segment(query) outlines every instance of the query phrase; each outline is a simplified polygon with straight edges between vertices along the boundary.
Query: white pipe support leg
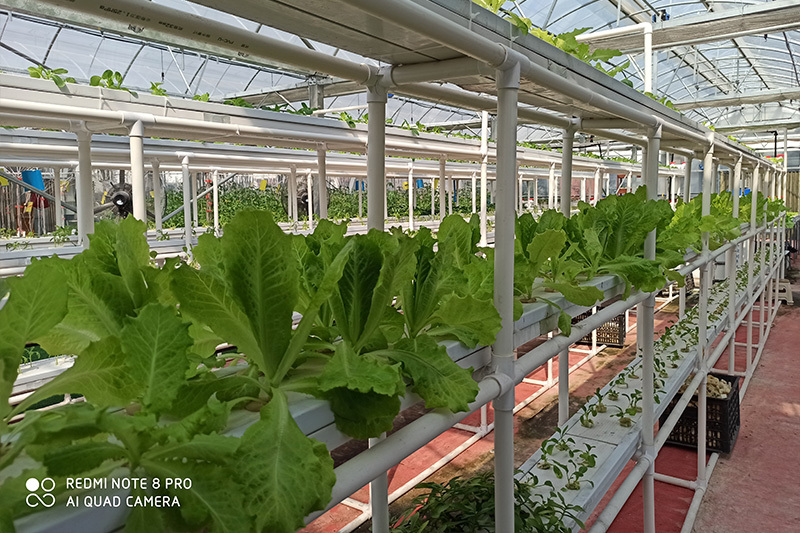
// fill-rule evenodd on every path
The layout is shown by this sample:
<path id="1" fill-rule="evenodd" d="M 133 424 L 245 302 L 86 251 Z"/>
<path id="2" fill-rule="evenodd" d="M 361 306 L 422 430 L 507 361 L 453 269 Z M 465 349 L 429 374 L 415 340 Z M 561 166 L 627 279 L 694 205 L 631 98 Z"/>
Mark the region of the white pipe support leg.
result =
<path id="1" fill-rule="evenodd" d="M 143 143 L 144 127 L 142 121 L 136 120 L 132 125 L 129 131 L 130 159 L 131 165 L 131 177 L 133 216 L 137 219 L 146 222 L 147 218 L 145 191 L 144 150 Z"/>
<path id="2" fill-rule="evenodd" d="M 184 238 L 187 254 L 191 255 L 192 239 L 191 201 L 192 197 L 191 184 L 191 176 L 189 166 L 189 159 L 186 155 L 181 161 L 182 171 L 182 177 L 183 199 L 184 209 L 183 213 L 184 219 Z"/>
<path id="3" fill-rule="evenodd" d="M 153 186 L 154 210 L 154 215 L 155 227 L 157 231 L 163 231 L 163 226 L 161 204 L 163 196 L 163 191 L 161 185 L 161 181 L 160 164 L 159 160 L 155 159 L 151 161 L 151 163 Z"/>
<path id="4" fill-rule="evenodd" d="M 497 71 L 498 112 L 497 119 L 496 213 L 495 236 L 495 304 L 500 314 L 502 327 L 493 346 L 493 364 L 495 371 L 513 378 L 515 374 L 514 368 L 513 315 L 514 297 L 513 288 L 516 168 L 516 139 L 518 94 L 520 79 L 520 68 L 518 63 L 513 63 L 509 68 Z M 513 388 L 494 400 L 495 418 L 495 529 L 498 533 L 511 533 L 515 532 L 514 521 L 514 452 L 513 411 L 515 403 Z"/>
<path id="5" fill-rule="evenodd" d="M 481 136 L 480 153 L 481 157 L 480 172 L 480 229 L 481 233 L 480 246 L 487 246 L 487 227 L 488 179 L 487 175 L 488 155 L 488 111 L 481 111 Z M 443 175 L 444 171 L 439 171 Z"/>
<path id="6" fill-rule="evenodd" d="M 216 236 L 220 237 L 219 214 L 219 172 L 215 169 L 212 173 L 212 186 L 213 190 L 212 194 L 213 198 L 213 215 L 214 231 Z"/>
<path id="7" fill-rule="evenodd" d="M 367 88 L 367 95 L 368 111 L 371 118 L 368 125 L 367 164 L 367 225 L 369 229 L 384 231 L 386 200 L 385 165 L 385 132 L 386 106 L 388 95 L 387 88 L 377 84 Z"/>
<path id="8" fill-rule="evenodd" d="M 88 244 L 88 235 L 94 232 L 94 204 L 91 150 L 91 133 L 86 129 L 76 131 L 79 158 L 78 173 L 76 180 L 76 195 L 78 235 L 79 243 L 84 245 Z"/>

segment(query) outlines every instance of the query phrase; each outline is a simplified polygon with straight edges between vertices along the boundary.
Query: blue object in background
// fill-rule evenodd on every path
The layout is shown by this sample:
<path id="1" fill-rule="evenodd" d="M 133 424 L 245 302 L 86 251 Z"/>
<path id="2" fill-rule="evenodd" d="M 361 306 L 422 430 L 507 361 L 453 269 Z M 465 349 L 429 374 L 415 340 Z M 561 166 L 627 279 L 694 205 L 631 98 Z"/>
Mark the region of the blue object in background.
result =
<path id="1" fill-rule="evenodd" d="M 416 179 L 416 188 L 420 189 L 424 188 L 423 181 L 423 179 Z"/>
<path id="2" fill-rule="evenodd" d="M 751 189 L 747 188 L 745 188 L 743 192 L 744 197 L 745 196 L 750 194 L 751 193 Z"/>
<path id="3" fill-rule="evenodd" d="M 22 172 L 22 178 L 24 182 L 38 189 L 43 191 L 45 187 L 42 174 L 40 170 L 26 170 Z"/>

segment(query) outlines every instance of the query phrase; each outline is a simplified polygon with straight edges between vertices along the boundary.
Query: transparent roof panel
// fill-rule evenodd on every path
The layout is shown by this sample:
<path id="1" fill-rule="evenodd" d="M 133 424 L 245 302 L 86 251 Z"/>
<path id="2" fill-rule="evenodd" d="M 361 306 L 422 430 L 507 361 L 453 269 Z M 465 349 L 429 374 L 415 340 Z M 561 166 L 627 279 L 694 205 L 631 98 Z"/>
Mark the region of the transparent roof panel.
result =
<path id="1" fill-rule="evenodd" d="M 67 68 L 73 76 L 84 82 L 91 76 L 112 69 L 126 74 L 125 86 L 147 92 L 152 82 L 160 82 L 169 94 L 186 95 L 209 93 L 212 99 L 221 100 L 236 94 L 266 92 L 306 82 L 307 77 L 302 74 L 215 57 L 203 53 L 101 32 L 95 28 L 81 28 L 0 10 L 0 70 L 23 73 L 35 63 L 44 63 L 50 68 Z M 760 91 L 800 87 L 800 75 L 795 61 L 800 55 L 800 31 L 789 31 L 760 35 L 752 35 L 706 44 L 686 45 L 657 53 L 655 92 L 675 102 L 708 99 L 724 95 L 746 94 Z M 678 23 L 681 19 L 714 11 L 723 11 L 761 4 L 767 0 L 623 0 L 516 0 L 505 5 L 530 18 L 534 25 L 558 33 L 586 26 L 594 31 L 649 21 L 664 10 L 672 23 Z M 339 49 L 185 0 L 151 0 L 156 3 L 240 28 L 357 62 L 378 63 L 355 52 Z M 409 99 L 390 101 L 389 115 L 397 121 L 434 123 L 471 120 L 477 116 L 472 112 L 416 103 Z M 626 72 L 617 77 L 630 79 L 636 89 L 642 90 L 643 57 L 641 52 L 613 59 L 614 64 L 631 63 Z M 723 117 L 736 116 L 736 108 L 709 108 L 684 111 L 690 118 L 714 121 Z M 365 105 L 363 94 L 326 98 L 325 105 L 332 108 Z M 546 139 L 548 129 L 523 126 L 519 135 Z M 355 117 L 364 111 L 358 109 L 351 112 Z"/>

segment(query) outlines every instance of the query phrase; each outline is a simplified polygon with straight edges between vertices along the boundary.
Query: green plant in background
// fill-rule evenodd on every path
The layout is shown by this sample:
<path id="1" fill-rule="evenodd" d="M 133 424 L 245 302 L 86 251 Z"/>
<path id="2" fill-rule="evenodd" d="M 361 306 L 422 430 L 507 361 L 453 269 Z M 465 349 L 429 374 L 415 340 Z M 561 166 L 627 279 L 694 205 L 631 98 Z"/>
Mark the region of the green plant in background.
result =
<path id="1" fill-rule="evenodd" d="M 104 87 L 104 88 L 127 91 L 136 97 L 136 93 L 125 87 L 122 84 L 124 80 L 123 75 L 119 72 L 107 69 L 100 75 L 91 76 L 90 81 L 90 86 Z"/>
<path id="2" fill-rule="evenodd" d="M 33 67 L 28 67 L 29 77 L 50 80 L 54 82 L 56 86 L 60 88 L 64 87 L 66 83 L 76 83 L 75 77 L 66 77 L 63 75 L 68 74 L 68 70 L 63 68 L 52 69 L 48 69 L 42 65 L 40 65 Z"/>
<path id="3" fill-rule="evenodd" d="M 168 96 L 167 91 L 162 88 L 163 82 L 150 82 L 150 90 L 151 94 L 159 96 Z"/>
<path id="4" fill-rule="evenodd" d="M 192 100 L 199 101 L 208 102 L 209 100 L 209 94 L 207 91 L 206 93 L 200 94 L 196 94 L 192 96 Z"/>
<path id="5" fill-rule="evenodd" d="M 248 108 L 254 108 L 255 106 L 248 102 L 244 98 L 238 97 L 234 98 L 223 100 L 223 104 L 228 105 L 239 107 Z"/>
<path id="6" fill-rule="evenodd" d="M 415 498 L 410 509 L 400 517 L 393 530 L 399 533 L 452 533 L 489 533 L 495 531 L 494 498 L 494 479 L 491 471 L 468 478 L 456 477 L 443 484 L 435 483 L 422 483 L 418 487 L 427 491 Z M 570 520 L 583 527 L 577 515 L 583 511 L 580 507 L 567 504 L 562 495 L 555 491 L 548 491 L 544 494 L 536 490 L 539 486 L 537 477 L 533 476 L 528 480 L 515 479 L 515 530 L 523 532 L 552 533 L 566 533 L 572 531 L 564 522 Z"/>
<path id="7" fill-rule="evenodd" d="M 77 233 L 76 228 L 71 226 L 60 226 L 55 228 L 51 234 L 50 241 L 54 243 L 56 246 L 67 243 L 71 243 L 71 237 Z"/>

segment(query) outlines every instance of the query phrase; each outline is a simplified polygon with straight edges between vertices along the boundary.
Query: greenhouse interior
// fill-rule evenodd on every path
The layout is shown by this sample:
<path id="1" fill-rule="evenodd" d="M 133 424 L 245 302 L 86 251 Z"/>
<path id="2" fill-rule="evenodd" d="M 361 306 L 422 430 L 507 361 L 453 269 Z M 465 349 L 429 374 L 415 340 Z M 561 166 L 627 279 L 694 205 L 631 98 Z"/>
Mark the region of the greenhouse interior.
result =
<path id="1" fill-rule="evenodd" d="M 800 486 L 797 475 L 800 393 L 793 364 L 800 358 L 800 71 L 800 3 L 796 0 L 238 0 L 0 0 L 0 533 L 272 533 L 795 532 L 800 522 Z"/>

